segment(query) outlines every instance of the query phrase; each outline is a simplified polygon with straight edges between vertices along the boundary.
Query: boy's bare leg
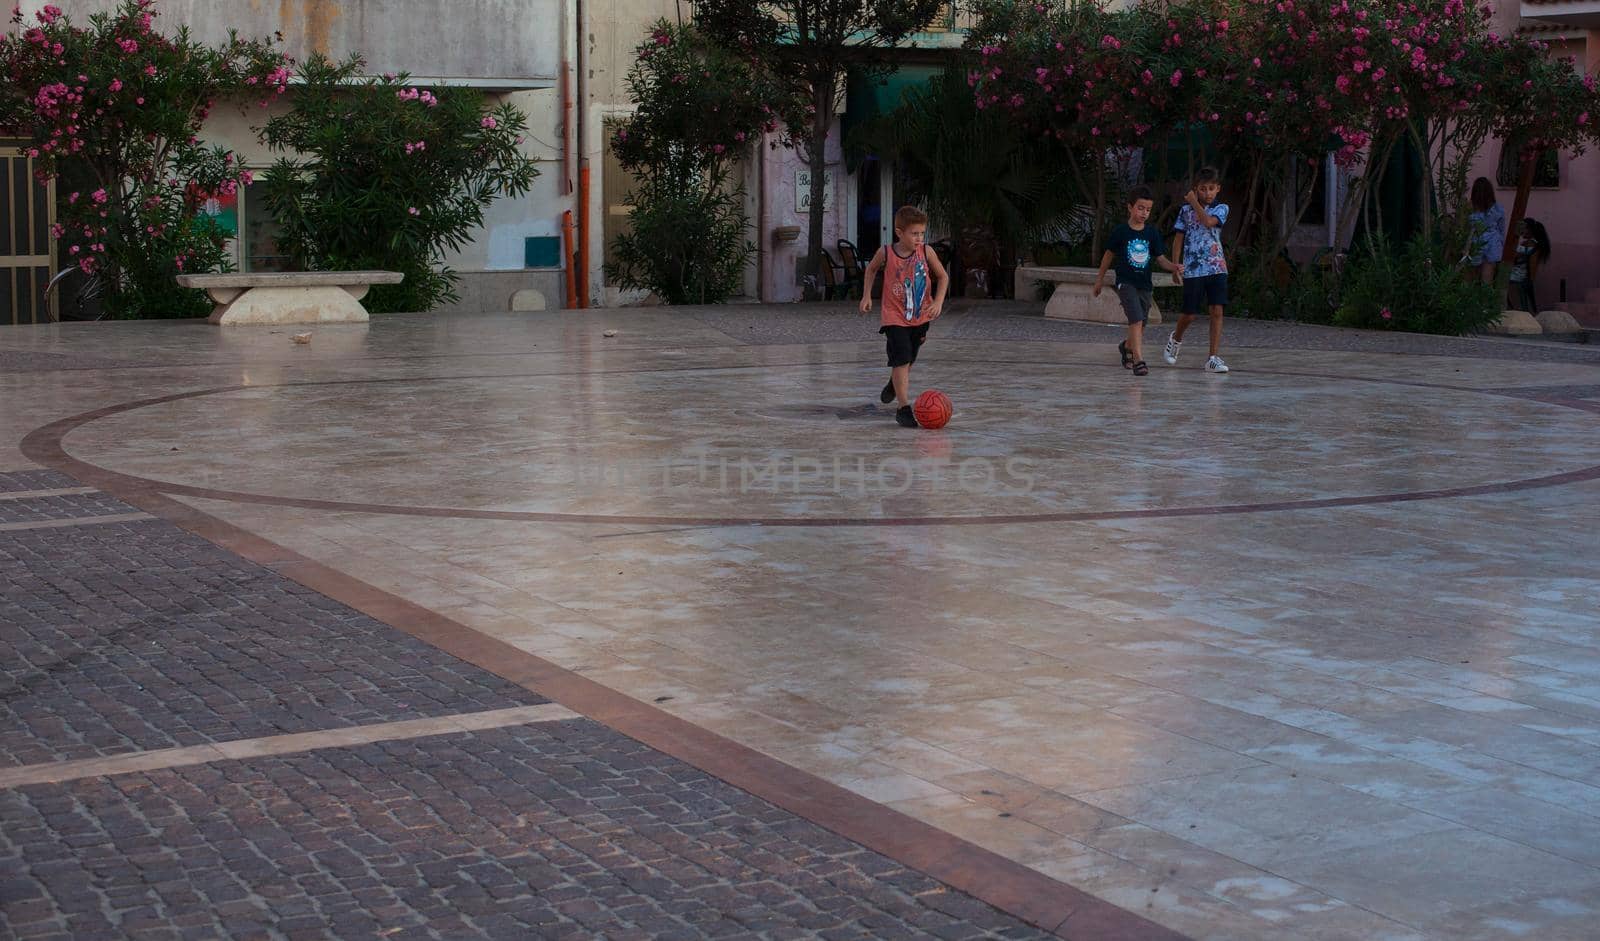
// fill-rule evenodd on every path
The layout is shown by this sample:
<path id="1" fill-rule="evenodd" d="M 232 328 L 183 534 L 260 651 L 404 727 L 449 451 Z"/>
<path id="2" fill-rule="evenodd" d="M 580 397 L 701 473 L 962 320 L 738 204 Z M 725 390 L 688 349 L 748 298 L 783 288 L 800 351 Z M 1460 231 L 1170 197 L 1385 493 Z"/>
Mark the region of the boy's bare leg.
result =
<path id="1" fill-rule="evenodd" d="M 897 399 L 897 405 L 902 407 L 909 404 L 908 395 L 910 365 L 892 367 L 892 381 Z"/>
<path id="2" fill-rule="evenodd" d="M 1126 344 L 1128 349 L 1132 355 L 1135 363 L 1143 360 L 1142 349 L 1142 341 L 1144 325 L 1144 320 L 1128 324 L 1128 336 Z"/>
<path id="3" fill-rule="evenodd" d="M 1209 356 L 1217 356 L 1219 351 L 1223 328 L 1224 308 L 1218 305 L 1209 306 L 1210 325 Z"/>
<path id="4" fill-rule="evenodd" d="M 1192 322 L 1196 319 L 1195 315 L 1186 313 L 1181 315 L 1179 319 L 1172 335 L 1172 339 L 1176 342 L 1182 342 L 1187 329 Z"/>

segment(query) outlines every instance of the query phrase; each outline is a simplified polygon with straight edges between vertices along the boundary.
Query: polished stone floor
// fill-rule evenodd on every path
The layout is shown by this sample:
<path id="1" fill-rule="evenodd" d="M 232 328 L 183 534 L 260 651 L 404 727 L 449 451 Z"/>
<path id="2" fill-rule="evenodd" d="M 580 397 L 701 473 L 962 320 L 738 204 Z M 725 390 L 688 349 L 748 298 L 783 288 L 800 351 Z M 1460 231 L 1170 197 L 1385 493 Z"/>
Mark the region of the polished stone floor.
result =
<path id="1" fill-rule="evenodd" d="M 383 318 L 368 326 L 317 327 L 310 345 L 291 344 L 288 331 L 181 324 L 71 325 L 0 330 L 0 472 L 35 468 L 23 439 L 55 421 L 61 450 L 355 578 L 1198 939 L 1594 939 L 1600 901 L 1600 350 L 1504 340 L 1448 340 L 1230 323 L 1230 376 L 1203 373 L 1203 333 L 1179 363 L 1138 379 L 1117 367 L 1113 329 L 1047 322 L 1020 309 L 959 309 L 935 327 L 912 381 L 950 393 L 956 416 L 943 431 L 898 429 L 875 396 L 885 377 L 877 335 L 852 315 L 808 308 Z"/>

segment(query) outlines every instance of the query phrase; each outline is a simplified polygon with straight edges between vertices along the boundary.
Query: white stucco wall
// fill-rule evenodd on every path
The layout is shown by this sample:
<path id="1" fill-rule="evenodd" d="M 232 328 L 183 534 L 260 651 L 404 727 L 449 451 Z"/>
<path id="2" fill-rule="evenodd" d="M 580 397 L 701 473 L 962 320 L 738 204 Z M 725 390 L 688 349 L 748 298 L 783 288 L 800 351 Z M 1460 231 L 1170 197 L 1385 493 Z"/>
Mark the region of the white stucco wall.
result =
<path id="1" fill-rule="evenodd" d="M 366 58 L 370 74 L 405 71 L 420 76 L 486 83 L 556 78 L 560 68 L 559 27 L 564 0 L 328 0 L 162 0 L 156 27 L 165 33 L 185 24 L 201 42 L 215 44 L 225 41 L 231 28 L 247 39 L 283 32 L 285 52 L 301 60 L 318 51 L 338 60 L 354 52 Z M 76 0 L 60 4 L 76 22 L 86 22 L 90 13 L 115 8 L 115 0 Z M 25 0 L 20 5 L 30 18 L 47 0 Z"/>

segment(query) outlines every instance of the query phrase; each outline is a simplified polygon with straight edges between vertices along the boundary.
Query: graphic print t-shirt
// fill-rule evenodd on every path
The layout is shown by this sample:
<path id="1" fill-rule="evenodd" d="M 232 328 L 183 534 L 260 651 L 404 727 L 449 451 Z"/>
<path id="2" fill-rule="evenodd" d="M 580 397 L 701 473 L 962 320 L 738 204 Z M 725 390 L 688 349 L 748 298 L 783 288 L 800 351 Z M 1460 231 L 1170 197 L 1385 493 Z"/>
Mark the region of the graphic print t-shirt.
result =
<path id="1" fill-rule="evenodd" d="M 926 312 L 926 302 L 930 285 L 925 246 L 920 246 L 909 256 L 903 258 L 892 244 L 885 251 L 884 283 L 881 322 L 882 326 L 912 326 L 927 322 L 931 319 Z"/>
<path id="2" fill-rule="evenodd" d="M 1206 227 L 1199 219 L 1192 206 L 1184 205 L 1180 211 L 1175 226 L 1176 230 L 1184 233 L 1182 266 L 1184 278 L 1195 278 L 1228 273 L 1221 240 L 1221 232 L 1228 217 L 1229 207 L 1225 204 L 1217 203 L 1204 208 L 1220 223 L 1215 227 Z"/>
<path id="3" fill-rule="evenodd" d="M 1152 289 L 1151 269 L 1155 258 L 1163 253 L 1157 243 L 1157 230 L 1149 224 L 1137 231 L 1125 223 L 1112 230 L 1106 249 L 1112 251 L 1118 286 L 1127 285 L 1143 290 Z"/>

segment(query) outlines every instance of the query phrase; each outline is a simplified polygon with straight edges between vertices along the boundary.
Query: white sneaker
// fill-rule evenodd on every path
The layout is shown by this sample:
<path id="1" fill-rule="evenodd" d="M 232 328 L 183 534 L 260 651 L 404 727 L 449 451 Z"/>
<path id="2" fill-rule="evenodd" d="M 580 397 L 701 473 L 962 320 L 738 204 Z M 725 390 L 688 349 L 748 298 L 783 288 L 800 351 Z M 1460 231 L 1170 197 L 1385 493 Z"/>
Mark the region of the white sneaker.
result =
<path id="1" fill-rule="evenodd" d="M 1182 343 L 1174 339 L 1169 336 L 1163 352 L 1163 359 L 1169 365 L 1175 365 L 1182 347 Z"/>
<path id="2" fill-rule="evenodd" d="M 1213 355 L 1209 357 L 1205 364 L 1206 371 L 1214 373 L 1228 373 L 1230 369 L 1220 356 Z"/>

